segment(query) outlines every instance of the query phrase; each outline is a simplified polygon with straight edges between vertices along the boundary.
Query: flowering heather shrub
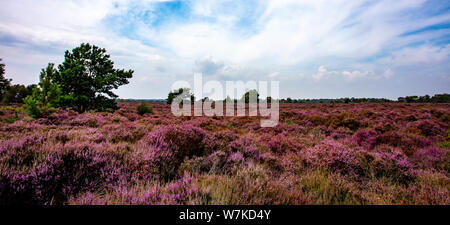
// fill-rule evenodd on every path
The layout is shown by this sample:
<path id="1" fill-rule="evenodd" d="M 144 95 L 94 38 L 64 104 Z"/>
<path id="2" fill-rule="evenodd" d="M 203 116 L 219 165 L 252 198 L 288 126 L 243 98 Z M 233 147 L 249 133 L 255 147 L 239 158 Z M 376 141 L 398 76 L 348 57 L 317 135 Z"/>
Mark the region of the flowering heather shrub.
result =
<path id="1" fill-rule="evenodd" d="M 328 168 L 334 172 L 338 172 L 345 175 L 349 175 L 355 177 L 359 176 L 361 173 L 361 167 L 357 158 L 357 149 L 351 149 L 346 147 L 340 143 L 330 139 L 326 139 L 321 143 L 314 147 L 306 149 L 300 152 L 302 158 L 307 167 L 314 168 Z"/>
<path id="2" fill-rule="evenodd" d="M 218 128 L 222 127 L 226 127 L 226 124 L 225 124 L 219 120 L 209 118 L 205 117 L 196 117 L 196 118 L 187 122 L 186 123 L 186 124 L 190 124 L 196 127 L 202 128 L 203 130 L 208 131 L 212 131 L 217 129 Z"/>
<path id="3" fill-rule="evenodd" d="M 99 114 L 85 113 L 83 113 L 70 120 L 62 122 L 64 123 L 62 124 L 68 124 L 72 126 L 76 126 L 93 127 L 98 127 L 102 126 L 107 123 L 107 122 L 103 116 Z"/>
<path id="4" fill-rule="evenodd" d="M 288 135 L 287 131 L 282 133 L 274 136 L 271 136 L 269 140 L 265 142 L 265 146 L 272 152 L 279 155 L 289 151 L 296 151 L 300 150 L 303 146 L 299 143 L 297 143 L 293 138 L 286 136 Z"/>
<path id="5" fill-rule="evenodd" d="M 244 157 L 242 153 L 240 152 L 232 152 L 227 159 L 227 163 L 240 164 L 244 164 Z"/>
<path id="6" fill-rule="evenodd" d="M 391 131 L 378 135 L 376 139 L 376 143 L 381 144 L 385 144 L 390 145 L 394 147 L 399 147 L 408 155 L 410 155 L 414 153 L 417 148 L 423 148 L 431 145 L 432 143 L 430 139 L 428 138 L 423 137 L 415 135 L 403 134 L 396 132 Z"/>
<path id="7" fill-rule="evenodd" d="M 414 132 L 426 136 L 434 136 L 441 135 L 443 134 L 443 130 L 441 129 L 440 125 L 436 123 L 431 120 L 419 120 L 421 121 L 412 122 L 407 124 L 407 127 Z"/>
<path id="8" fill-rule="evenodd" d="M 261 156 L 259 151 L 257 147 L 253 142 L 251 139 L 245 137 L 237 140 L 231 143 L 229 147 L 229 151 L 232 153 L 237 153 L 235 154 L 231 154 L 231 156 L 229 156 L 233 158 L 233 161 L 239 159 L 241 156 L 246 158 L 247 159 L 258 161 L 261 160 Z M 242 153 L 239 155 L 235 155 L 240 153 L 238 153 L 238 152 Z"/>
<path id="9" fill-rule="evenodd" d="M 143 180 L 158 179 L 160 174 L 159 169 L 160 164 L 165 160 L 169 160 L 169 156 L 167 154 L 163 155 L 156 146 L 149 148 L 139 148 L 134 151 L 130 154 L 128 156 L 126 161 L 132 173 L 132 177 L 133 181 Z"/>
<path id="10" fill-rule="evenodd" d="M 330 133 L 330 137 L 331 137 L 336 140 L 339 139 L 343 139 L 348 137 L 352 135 L 354 133 L 350 130 L 345 128 L 340 127 L 334 130 Z"/>
<path id="11" fill-rule="evenodd" d="M 133 143 L 141 139 L 147 132 L 148 131 L 144 128 L 139 126 L 137 126 L 131 123 L 119 123 L 121 124 L 108 125 L 104 127 L 103 132 L 104 135 L 110 142 L 115 143 L 121 142 L 121 141 Z"/>
<path id="12" fill-rule="evenodd" d="M 0 142 L 0 162 L 2 168 L 6 168 L 14 166 L 20 167 L 25 166 L 31 166 L 39 153 L 39 148 L 42 144 L 45 139 L 44 137 L 37 135 L 32 135 L 30 136 L 22 137 L 18 138 L 14 138 L 6 141 Z"/>
<path id="13" fill-rule="evenodd" d="M 376 132 L 372 130 L 368 129 L 359 129 L 355 134 L 354 138 L 356 142 L 359 146 L 362 146 L 368 149 L 373 149 L 375 146 L 377 142 Z"/>
<path id="14" fill-rule="evenodd" d="M 238 139 L 239 137 L 238 135 L 234 133 L 229 130 L 223 130 L 216 133 L 214 133 L 214 138 L 216 141 L 217 146 L 216 147 L 221 150 L 226 150 L 226 149 L 230 143 Z"/>
<path id="15" fill-rule="evenodd" d="M 418 164 L 420 167 L 425 168 L 433 168 L 438 170 L 449 171 L 450 167 L 450 153 L 449 149 L 441 149 L 430 146 L 425 148 L 424 148 L 417 151 L 412 157 L 412 161 Z"/>
<path id="16" fill-rule="evenodd" d="M 174 176 L 176 171 L 185 158 L 189 158 L 195 156 L 202 156 L 205 152 L 205 146 L 210 143 L 205 143 L 205 140 L 211 141 L 211 138 L 205 138 L 209 135 L 205 131 L 192 125 L 176 126 L 170 125 L 172 126 L 167 126 L 150 133 L 145 137 L 143 139 L 143 143 L 142 147 L 154 152 L 154 162 L 160 165 L 160 172 L 162 177 L 166 179 Z"/>
<path id="17" fill-rule="evenodd" d="M 235 205 L 240 204 L 246 205 L 283 204 L 295 204 L 293 205 L 309 204 L 308 200 L 301 191 L 295 188 L 295 184 L 291 184 L 290 180 L 282 179 L 274 179 L 260 166 L 250 164 L 249 167 L 238 170 L 236 170 L 233 176 L 224 175 L 218 176 L 203 176 L 198 183 L 199 192 L 206 197 L 204 204 L 228 204 Z"/>
<path id="18" fill-rule="evenodd" d="M 61 124 L 67 121 L 71 120 L 77 116 L 78 116 L 78 113 L 72 110 L 66 110 L 58 109 L 47 118 L 54 124 Z"/>
<path id="19" fill-rule="evenodd" d="M 222 151 L 217 151 L 203 159 L 201 166 L 202 171 L 204 171 L 213 174 L 217 174 L 226 173 L 230 171 L 230 167 L 226 166 L 228 162 L 228 158 L 226 153 Z"/>
<path id="20" fill-rule="evenodd" d="M 190 125 L 177 126 L 171 125 L 172 126 L 167 126 L 157 130 L 149 134 L 144 138 L 144 142 L 150 145 L 154 145 L 159 146 L 163 142 L 167 144 L 168 148 L 172 151 L 173 159 L 178 161 L 182 160 L 186 157 L 190 157 L 196 155 L 202 155 L 204 150 L 205 145 L 204 140 L 207 135 L 207 133 L 201 129 Z"/>
<path id="21" fill-rule="evenodd" d="M 85 191 L 92 191 L 104 186 L 117 183 L 121 178 L 126 177 L 126 173 L 123 167 L 114 153 L 102 151 L 104 146 L 92 146 L 87 143 L 82 143 L 72 144 L 72 143 L 63 147 L 56 144 L 55 149 L 35 160 L 34 165 L 28 170 L 12 170 L 8 173 L 1 173 L 3 191 L 0 198 L 1 202 L 9 204 L 22 203 L 53 204 L 62 204 L 72 195 Z"/>
<path id="22" fill-rule="evenodd" d="M 399 151 L 393 150 L 390 152 L 386 151 L 372 152 L 374 151 L 368 152 L 367 151 L 361 152 L 359 159 L 360 163 L 364 176 L 377 179 L 383 177 L 390 178 L 393 182 L 397 183 L 406 184 L 414 179 L 416 175 L 415 165 L 408 160 L 404 153 Z"/>
<path id="23" fill-rule="evenodd" d="M 378 123 L 373 127 L 376 132 L 383 133 L 391 131 L 393 131 L 395 128 L 392 121 L 388 122 L 380 122 Z"/>
<path id="24" fill-rule="evenodd" d="M 96 133 L 92 135 L 90 139 L 93 142 L 99 144 L 97 143 L 105 142 L 107 140 L 105 136 L 104 135 L 99 133 Z"/>
<path id="25" fill-rule="evenodd" d="M 70 140 L 70 136 L 67 131 L 63 131 L 55 130 L 57 131 L 53 132 L 52 138 L 54 139 L 55 143 L 60 143 L 64 144 L 68 142 Z"/>
<path id="26" fill-rule="evenodd" d="M 30 122 L 26 122 L 22 120 L 18 120 L 11 124 L 9 124 L 5 126 L 0 127 L 0 131 L 7 132 L 27 132 L 36 130 L 41 128 L 45 126 L 43 125 L 38 123 Z"/>

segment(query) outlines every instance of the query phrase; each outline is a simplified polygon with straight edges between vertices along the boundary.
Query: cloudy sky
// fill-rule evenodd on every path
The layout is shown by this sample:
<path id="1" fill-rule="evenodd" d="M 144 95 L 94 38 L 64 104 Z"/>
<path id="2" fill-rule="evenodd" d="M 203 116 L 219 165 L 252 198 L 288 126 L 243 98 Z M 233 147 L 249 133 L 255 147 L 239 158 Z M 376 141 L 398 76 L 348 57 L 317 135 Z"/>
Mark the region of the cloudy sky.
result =
<path id="1" fill-rule="evenodd" d="M 205 80 L 280 80 L 280 97 L 309 98 L 373 97 L 395 98 L 399 96 L 450 93 L 450 1 L 440 0 L 346 0 L 244 0 L 195 0 L 189 1 L 135 0 L 2 0 L 0 11 L 0 57 L 6 65 L 7 77 L 12 78 L 14 83 L 30 84 L 37 82 L 40 69 L 46 66 L 48 62 L 61 63 L 65 50 L 74 48 L 84 41 L 107 49 L 117 67 L 136 70 L 131 83 L 115 91 L 123 98 L 165 98 L 173 83 L 178 80 L 192 80 L 194 72 L 202 72 Z"/>

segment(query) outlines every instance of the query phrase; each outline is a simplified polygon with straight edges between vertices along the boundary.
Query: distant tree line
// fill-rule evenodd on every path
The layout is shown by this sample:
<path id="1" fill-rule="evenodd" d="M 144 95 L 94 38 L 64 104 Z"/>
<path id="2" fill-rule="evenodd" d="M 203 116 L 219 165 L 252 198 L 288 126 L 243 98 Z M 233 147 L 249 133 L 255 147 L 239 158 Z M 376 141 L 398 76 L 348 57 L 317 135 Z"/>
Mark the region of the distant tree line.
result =
<path id="1" fill-rule="evenodd" d="M 281 98 L 280 103 L 376 103 L 389 102 L 393 102 L 393 100 L 382 98 L 348 98 L 328 99 L 297 99 L 285 98 L 287 99 L 282 99 Z"/>
<path id="2" fill-rule="evenodd" d="M 422 103 L 450 103 L 450 94 L 437 94 L 432 97 L 428 95 L 422 96 L 413 96 L 399 97 L 397 101 L 389 99 L 383 98 L 351 98 L 325 99 L 294 99 L 290 98 L 282 99 L 277 100 L 281 103 L 387 103 L 391 102 Z M 259 93 L 255 90 L 250 90 L 245 93 L 240 99 L 232 99 L 228 96 L 222 102 L 235 102 L 233 103 L 242 102 L 249 103 L 250 97 L 251 95 L 256 96 L 258 102 L 272 102 L 272 98 L 270 96 L 265 99 L 260 99 Z M 183 92 L 188 93 L 184 98 L 188 100 L 189 95 L 192 103 L 196 97 L 189 91 L 191 90 L 184 88 L 180 88 L 179 90 L 175 90 L 170 92 L 166 101 L 168 104 L 172 104 L 173 99 Z M 213 100 L 206 97 L 200 100 L 203 102 L 213 101 Z"/>
<path id="3" fill-rule="evenodd" d="M 294 99 L 288 98 L 284 99 L 280 99 L 280 103 L 382 103 L 393 102 L 416 103 L 450 103 L 450 94 L 437 94 L 432 97 L 428 95 L 422 96 L 414 96 L 398 97 L 397 101 L 384 98 L 349 98 L 327 99 Z"/>
<path id="4" fill-rule="evenodd" d="M 427 103 L 425 102 L 432 103 L 450 103 L 450 94 L 437 94 L 431 97 L 429 95 L 421 96 L 413 96 L 399 97 L 397 101 L 400 102 L 414 103 L 418 102 Z"/>
<path id="5" fill-rule="evenodd" d="M 399 97 L 397 101 L 389 99 L 383 98 L 351 98 L 323 99 L 291 99 L 293 98 L 278 99 L 279 103 L 387 103 L 391 102 L 420 103 L 450 103 L 450 94 L 437 94 L 432 97 L 428 95 L 422 96 L 413 96 Z M 232 99 L 228 96 L 222 102 L 235 102 L 233 103 L 242 102 L 249 103 L 250 95 L 257 96 L 257 102 L 272 102 L 272 98 L 270 96 L 265 99 L 260 99 L 259 93 L 255 90 L 250 90 L 245 93 L 240 99 Z M 189 96 L 185 96 L 187 100 L 190 96 L 192 103 L 196 97 L 189 91 L 191 90 L 180 88 L 179 90 L 175 90 L 170 92 L 166 101 L 168 104 L 172 104 L 173 99 L 183 92 L 183 89 L 187 91 L 184 93 L 190 93 Z M 203 102 L 213 101 L 213 100 L 206 97 L 200 100 Z"/>

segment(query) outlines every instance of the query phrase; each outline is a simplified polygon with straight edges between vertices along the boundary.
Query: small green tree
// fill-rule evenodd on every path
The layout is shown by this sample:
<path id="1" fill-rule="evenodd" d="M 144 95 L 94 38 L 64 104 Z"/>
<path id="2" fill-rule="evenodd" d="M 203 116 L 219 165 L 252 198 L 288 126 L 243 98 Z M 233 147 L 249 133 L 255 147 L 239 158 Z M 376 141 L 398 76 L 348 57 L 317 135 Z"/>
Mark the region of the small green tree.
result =
<path id="1" fill-rule="evenodd" d="M 54 63 L 49 63 L 46 69 L 42 69 L 40 74 L 40 78 L 39 87 L 34 88 L 32 95 L 27 96 L 24 100 L 24 108 L 30 117 L 36 118 L 47 117 L 50 113 L 54 111 L 54 107 L 58 106 L 60 99 L 61 94 L 61 90 L 57 84 L 53 82 L 54 77 L 58 75 L 58 71 L 54 67 Z"/>
<path id="2" fill-rule="evenodd" d="M 110 60 L 110 55 L 106 54 L 106 50 L 87 43 L 82 43 L 79 47 L 75 48 L 70 52 L 66 50 L 64 61 L 59 67 L 59 73 L 54 80 L 61 87 L 62 93 L 60 101 L 61 106 L 73 108 L 78 112 L 82 112 L 93 109 L 99 111 L 104 111 L 117 108 L 116 101 L 118 96 L 112 92 L 112 90 L 129 83 L 128 79 L 132 78 L 133 70 L 114 69 L 114 62 Z"/>
<path id="3" fill-rule="evenodd" d="M 5 71 L 5 64 L 1 63 L 0 64 L 0 100 L 2 100 L 5 92 L 9 87 L 11 82 L 11 79 L 7 79 L 4 77 Z M 1 57 L 0 59 L 0 63 L 2 61 Z"/>

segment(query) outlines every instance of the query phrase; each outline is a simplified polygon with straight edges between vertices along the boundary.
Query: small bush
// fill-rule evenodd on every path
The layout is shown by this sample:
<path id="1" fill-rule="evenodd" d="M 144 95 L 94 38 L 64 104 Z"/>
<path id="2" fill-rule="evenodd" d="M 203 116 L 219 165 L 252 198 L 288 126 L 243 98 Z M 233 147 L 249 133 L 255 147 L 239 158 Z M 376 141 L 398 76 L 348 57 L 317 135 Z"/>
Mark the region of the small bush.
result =
<path id="1" fill-rule="evenodd" d="M 137 110 L 138 114 L 142 116 L 142 115 L 147 114 L 147 113 L 154 114 L 153 108 L 146 106 L 148 105 L 144 102 L 142 102 L 137 108 Z"/>

